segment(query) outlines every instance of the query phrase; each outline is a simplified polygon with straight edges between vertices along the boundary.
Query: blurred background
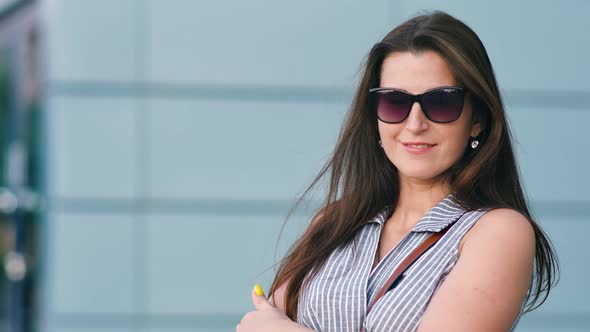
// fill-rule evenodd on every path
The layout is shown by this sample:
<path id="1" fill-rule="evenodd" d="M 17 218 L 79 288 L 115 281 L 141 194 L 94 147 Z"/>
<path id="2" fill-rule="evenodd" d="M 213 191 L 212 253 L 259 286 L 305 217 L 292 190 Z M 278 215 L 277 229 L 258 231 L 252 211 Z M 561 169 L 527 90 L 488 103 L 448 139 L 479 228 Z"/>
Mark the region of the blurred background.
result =
<path id="1" fill-rule="evenodd" d="M 240 318 L 251 309 L 250 292 L 256 282 L 268 290 L 277 260 L 305 228 L 324 191 L 316 191 L 282 227 L 289 208 L 317 174 L 334 146 L 344 115 L 352 99 L 362 62 L 372 45 L 398 24 L 422 10 L 442 9 L 464 21 L 476 31 L 487 47 L 503 93 L 525 187 L 535 217 L 556 245 L 562 268 L 562 280 L 543 307 L 523 317 L 517 331 L 590 331 L 590 266 L 586 247 L 590 223 L 590 145 L 586 136 L 590 122 L 590 30 L 588 1 L 401 1 L 318 1 L 74 0 L 0 0 L 0 331 L 93 332 L 233 331 Z"/>

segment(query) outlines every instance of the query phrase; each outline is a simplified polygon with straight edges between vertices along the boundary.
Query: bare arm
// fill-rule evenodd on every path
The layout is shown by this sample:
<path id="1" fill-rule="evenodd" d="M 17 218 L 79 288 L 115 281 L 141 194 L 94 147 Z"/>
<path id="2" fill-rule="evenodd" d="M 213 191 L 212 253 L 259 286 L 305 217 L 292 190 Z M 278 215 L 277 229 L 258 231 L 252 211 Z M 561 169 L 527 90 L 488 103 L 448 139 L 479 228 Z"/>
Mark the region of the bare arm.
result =
<path id="1" fill-rule="evenodd" d="M 236 332 L 268 332 L 272 331 L 297 332 L 315 332 L 314 330 L 296 323 L 286 316 L 284 304 L 285 293 L 290 280 L 289 278 L 270 295 L 268 299 L 264 296 L 257 296 L 253 290 L 252 296 L 256 310 L 252 312 L 247 313 L 236 327 Z M 312 223 L 316 222 L 320 218 L 315 218 Z"/>
<path id="2" fill-rule="evenodd" d="M 285 314 L 286 310 L 285 311 L 284 301 L 286 289 L 290 281 L 290 279 L 287 280 L 275 290 L 275 291 L 269 298 L 269 302 L 275 306 L 279 311 Z M 321 218 L 322 214 L 321 212 L 310 222 L 310 226 L 316 223 Z M 314 331 L 309 329 L 304 329 L 308 331 Z"/>
<path id="3" fill-rule="evenodd" d="M 487 212 L 466 235 L 456 264 L 435 294 L 425 312 L 418 330 L 420 332 L 443 331 L 508 331 L 518 314 L 528 289 L 532 274 L 535 250 L 534 230 L 526 218 L 515 210 L 507 209 L 498 209 Z"/>
<path id="4" fill-rule="evenodd" d="M 284 314 L 285 314 L 284 299 L 284 297 L 287 285 L 288 285 L 288 281 L 287 281 L 277 288 L 277 289 L 269 298 L 269 302 L 272 304 Z"/>
<path id="5" fill-rule="evenodd" d="M 291 279 L 289 279 L 278 287 L 276 291 L 270 296 L 269 301 L 278 309 L 285 315 L 284 298 L 287 286 Z M 320 220 L 323 215 L 323 211 L 320 211 L 314 219 L 310 223 L 309 227 L 315 224 Z"/>

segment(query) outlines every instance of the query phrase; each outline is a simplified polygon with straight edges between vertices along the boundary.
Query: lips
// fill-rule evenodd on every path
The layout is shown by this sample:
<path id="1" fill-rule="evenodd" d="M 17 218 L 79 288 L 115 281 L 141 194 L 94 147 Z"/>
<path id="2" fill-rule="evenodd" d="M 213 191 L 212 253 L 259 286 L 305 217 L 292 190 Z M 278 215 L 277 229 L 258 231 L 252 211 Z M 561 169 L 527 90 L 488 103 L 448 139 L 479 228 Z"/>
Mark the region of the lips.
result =
<path id="1" fill-rule="evenodd" d="M 401 143 L 405 146 L 417 148 L 428 148 L 433 146 L 437 144 L 435 144 L 424 142 L 404 142 L 406 143 Z"/>
<path id="2" fill-rule="evenodd" d="M 422 154 L 426 153 L 432 149 L 436 144 L 425 142 L 402 142 L 402 144 L 407 152 L 414 154 Z"/>

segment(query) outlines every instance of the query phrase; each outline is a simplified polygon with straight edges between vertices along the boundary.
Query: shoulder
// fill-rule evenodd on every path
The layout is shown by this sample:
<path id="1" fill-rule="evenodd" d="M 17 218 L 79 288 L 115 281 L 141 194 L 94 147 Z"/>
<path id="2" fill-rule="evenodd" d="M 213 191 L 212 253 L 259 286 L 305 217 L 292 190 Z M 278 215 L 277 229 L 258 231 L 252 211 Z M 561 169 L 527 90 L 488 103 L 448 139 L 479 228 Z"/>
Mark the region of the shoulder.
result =
<path id="1" fill-rule="evenodd" d="M 524 215 L 515 210 L 502 208 L 490 210 L 483 214 L 466 234 L 457 261 L 434 295 L 424 315 L 420 331 L 449 331 L 468 330 L 493 331 L 508 330 L 518 315 L 528 290 L 533 272 L 535 249 L 535 234 L 532 225 Z"/>
<path id="2" fill-rule="evenodd" d="M 461 242 L 459 252 L 460 254 L 466 244 L 473 248 L 473 243 L 477 243 L 494 247 L 507 245 L 510 246 L 515 245 L 529 251 L 534 246 L 535 240 L 535 232 L 528 218 L 518 211 L 510 208 L 497 208 L 490 210 L 483 214 L 470 230 L 466 233 Z"/>

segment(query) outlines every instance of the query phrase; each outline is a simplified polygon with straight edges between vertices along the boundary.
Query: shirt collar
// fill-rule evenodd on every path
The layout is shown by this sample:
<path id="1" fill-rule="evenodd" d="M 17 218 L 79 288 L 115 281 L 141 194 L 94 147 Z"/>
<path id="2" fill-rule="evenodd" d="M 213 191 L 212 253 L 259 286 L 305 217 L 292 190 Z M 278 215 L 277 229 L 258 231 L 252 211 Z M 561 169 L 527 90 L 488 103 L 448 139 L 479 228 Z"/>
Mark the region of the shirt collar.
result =
<path id="1" fill-rule="evenodd" d="M 439 232 L 457 220 L 467 211 L 455 201 L 453 194 L 449 194 L 426 213 L 418 222 L 412 230 L 412 232 Z M 369 222 L 377 223 L 383 225 L 387 219 L 388 219 L 392 212 L 390 207 L 387 207 L 379 213 L 371 220 Z"/>

